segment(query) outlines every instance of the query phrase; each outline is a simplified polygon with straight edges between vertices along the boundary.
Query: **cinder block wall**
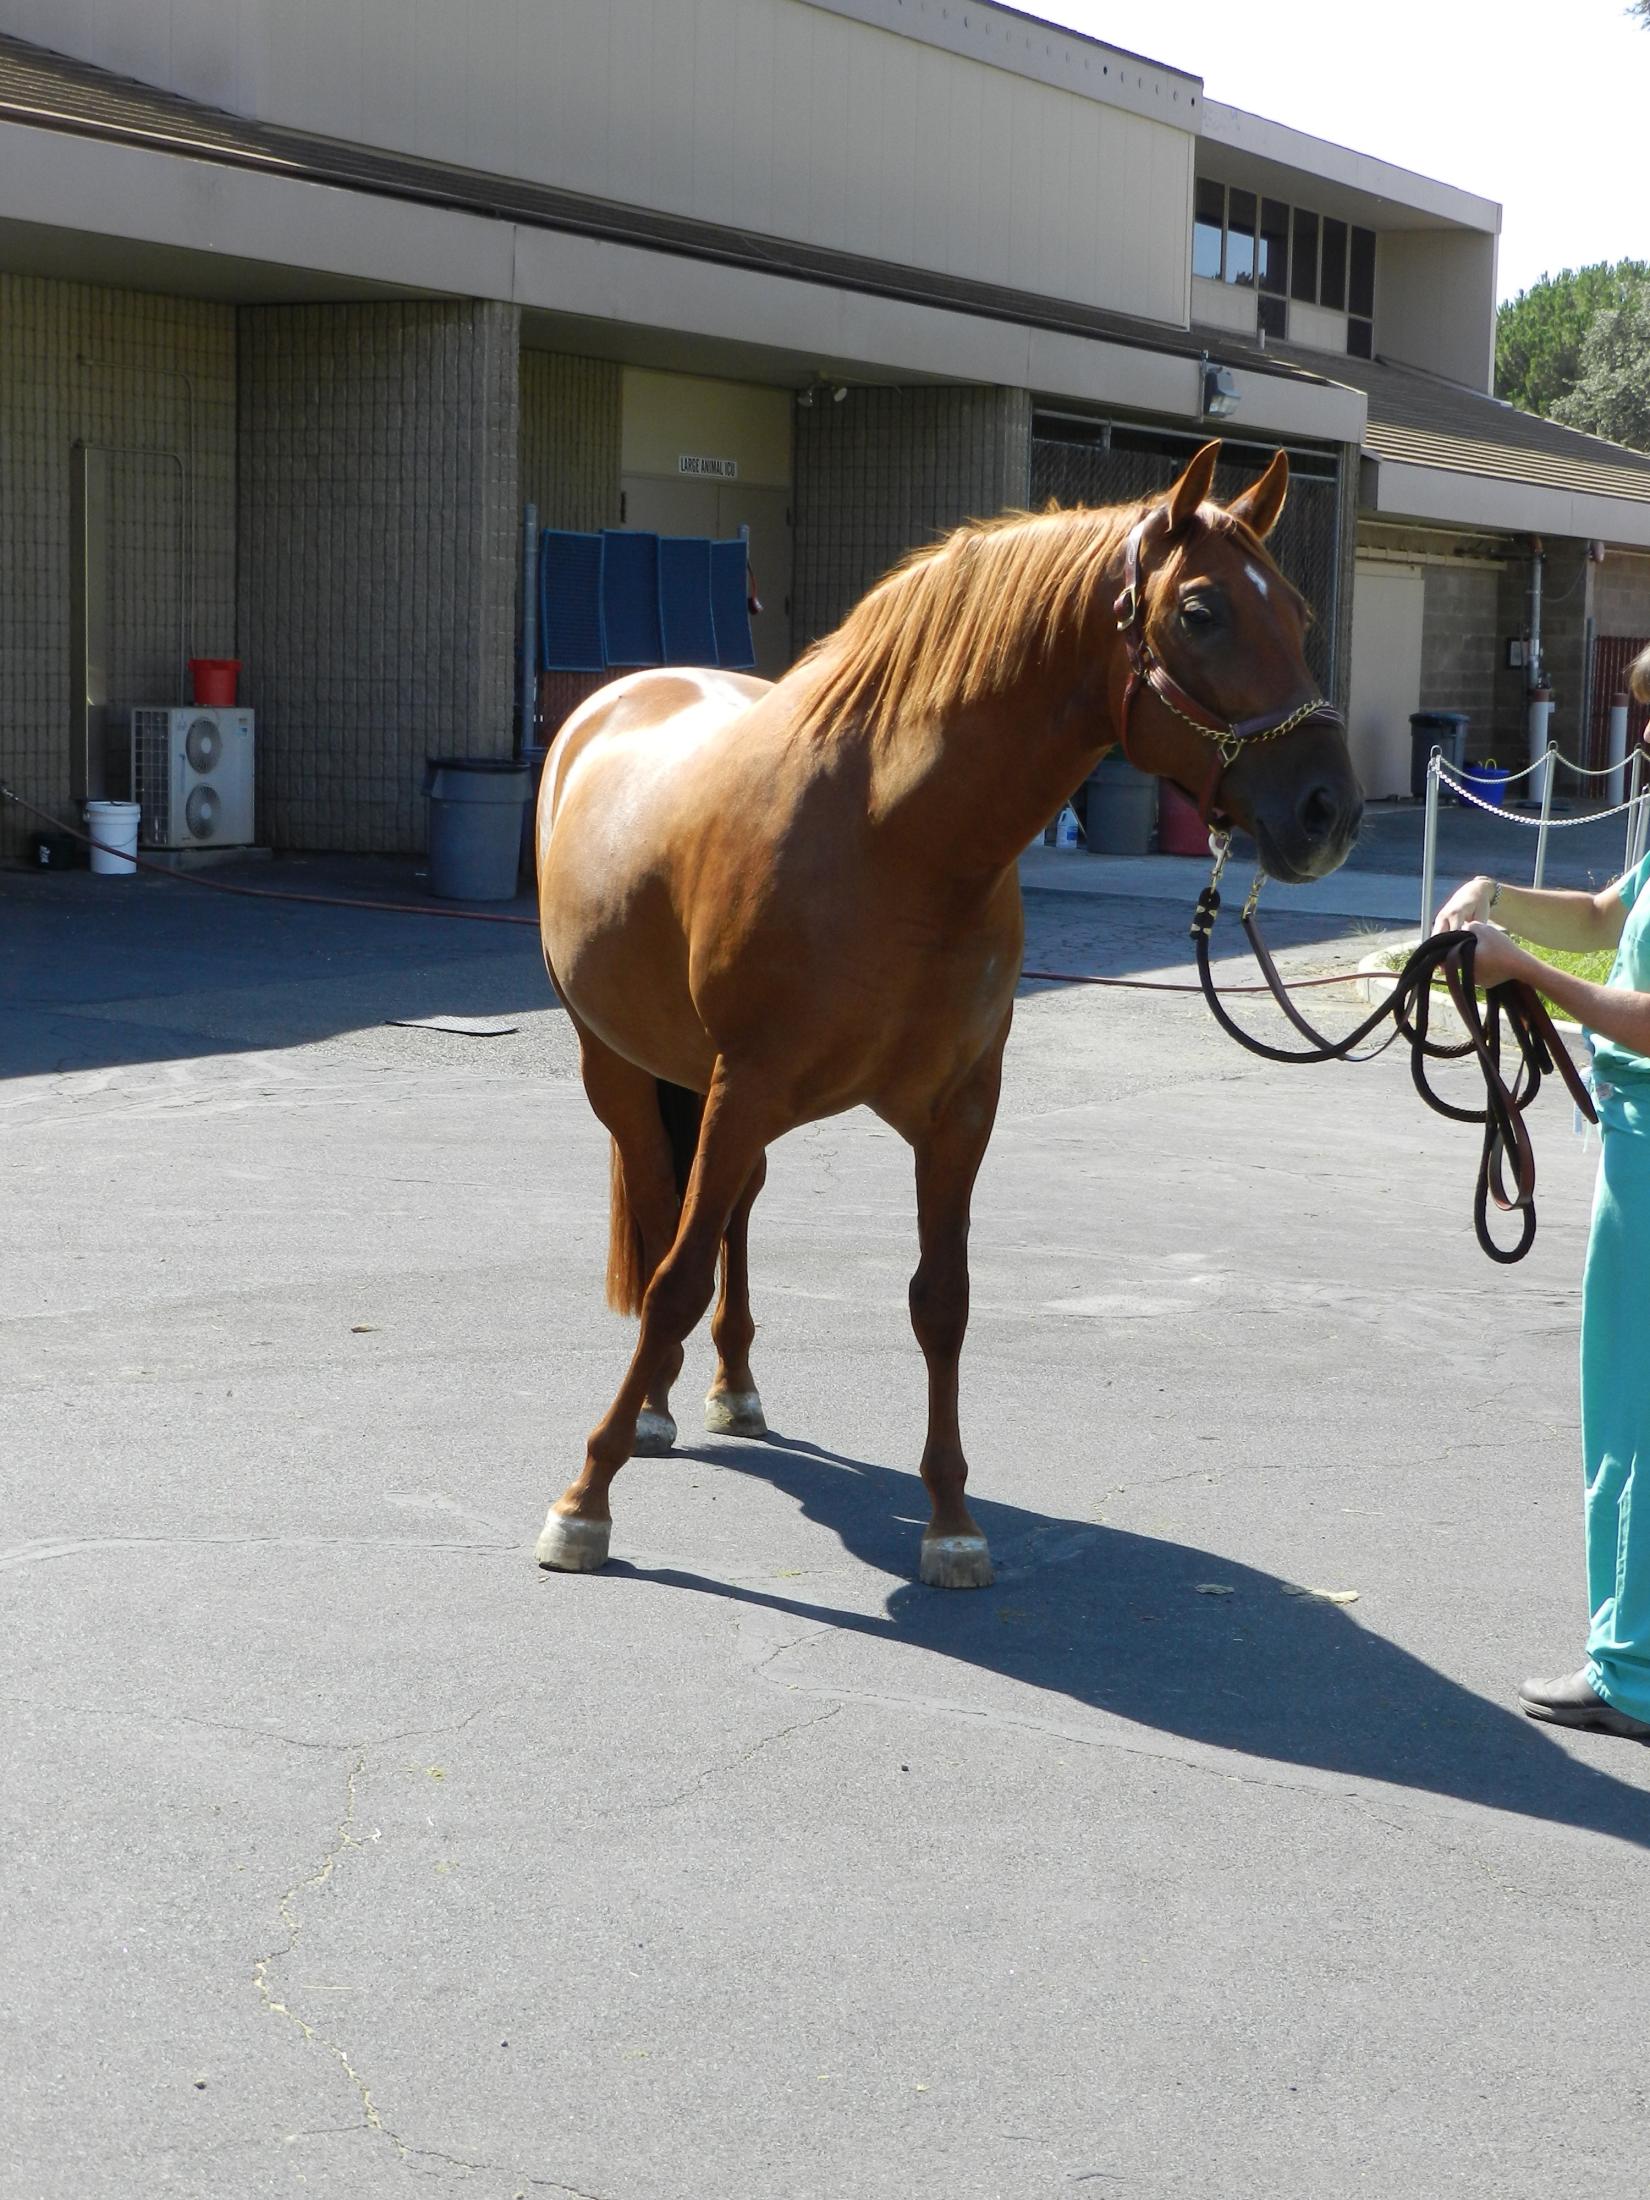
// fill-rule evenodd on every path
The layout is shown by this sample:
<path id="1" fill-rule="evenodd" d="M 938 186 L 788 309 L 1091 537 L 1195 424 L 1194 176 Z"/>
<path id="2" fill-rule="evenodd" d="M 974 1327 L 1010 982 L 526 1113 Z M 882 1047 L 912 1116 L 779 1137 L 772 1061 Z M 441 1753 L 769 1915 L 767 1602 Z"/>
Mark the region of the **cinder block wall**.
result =
<path id="1" fill-rule="evenodd" d="M 1031 397 L 1022 389 L 924 388 L 852 388 L 840 406 L 827 400 L 797 411 L 795 453 L 794 638 L 799 651 L 833 628 L 895 560 L 966 520 L 1026 504 L 1030 491 Z"/>
<path id="2" fill-rule="evenodd" d="M 422 784 L 426 754 L 507 755 L 512 744 L 518 473 L 519 317 L 514 308 L 491 303 L 395 302 L 391 304 L 239 308 L 239 592 L 243 693 L 259 710 L 259 835 L 280 846 L 408 853 L 424 846 L 427 819 Z"/>
<path id="3" fill-rule="evenodd" d="M 1469 754 L 1480 758 L 1505 746 L 1505 733 L 1496 724 L 1496 674 L 1498 655 L 1498 586 L 1502 577 L 1495 569 L 1482 565 L 1454 567 L 1433 564 L 1425 570 L 1420 705 L 1424 709 L 1464 711 L 1470 715 Z"/>
<path id="4" fill-rule="evenodd" d="M 526 350 L 520 356 L 519 504 L 535 503 L 540 526 L 589 531 L 619 525 L 622 424 L 622 368 L 615 362 Z"/>
<path id="5" fill-rule="evenodd" d="M 1639 637 L 1650 635 L 1650 556 L 1611 547 L 1602 565 L 1594 569 L 1592 607 L 1596 633 L 1602 637 Z"/>
<path id="6" fill-rule="evenodd" d="M 0 773 L 21 795 L 78 825 L 70 781 L 71 458 L 76 441 L 110 447 L 108 517 L 104 551 L 109 620 L 110 723 L 117 792 L 123 792 L 120 737 L 131 704 L 184 700 L 180 657 L 235 654 L 235 333 L 232 307 L 0 274 Z M 0 860 L 19 859 L 36 822 L 0 804 Z"/>
<path id="7" fill-rule="evenodd" d="M 1585 755 L 1584 703 L 1587 678 L 1587 625 L 1590 597 L 1586 544 L 1578 540 L 1549 538 L 1546 543 L 1542 616 L 1543 656 L 1555 703 L 1549 729 L 1568 757 Z M 1530 563 L 1526 544 L 1516 540 L 1500 580 L 1497 603 L 1498 627 L 1495 682 L 1498 761 L 1521 767 L 1527 758 L 1527 677 L 1524 671 L 1505 667 L 1503 640 L 1523 634 L 1528 624 Z"/>

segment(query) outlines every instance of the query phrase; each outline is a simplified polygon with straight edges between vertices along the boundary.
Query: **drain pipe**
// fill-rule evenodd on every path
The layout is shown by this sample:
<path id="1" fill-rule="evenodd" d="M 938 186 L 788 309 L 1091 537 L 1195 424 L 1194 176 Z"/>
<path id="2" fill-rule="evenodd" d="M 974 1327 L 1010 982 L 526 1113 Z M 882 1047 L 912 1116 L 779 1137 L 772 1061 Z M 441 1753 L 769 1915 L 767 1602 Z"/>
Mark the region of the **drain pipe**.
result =
<path id="1" fill-rule="evenodd" d="M 1541 537 L 1530 537 L 1531 561 L 1529 592 L 1529 637 L 1526 654 L 1527 680 L 1527 762 L 1532 767 L 1528 800 L 1545 804 L 1552 767 L 1548 759 L 1552 697 L 1546 681 L 1542 654 L 1541 625 L 1544 549 Z"/>

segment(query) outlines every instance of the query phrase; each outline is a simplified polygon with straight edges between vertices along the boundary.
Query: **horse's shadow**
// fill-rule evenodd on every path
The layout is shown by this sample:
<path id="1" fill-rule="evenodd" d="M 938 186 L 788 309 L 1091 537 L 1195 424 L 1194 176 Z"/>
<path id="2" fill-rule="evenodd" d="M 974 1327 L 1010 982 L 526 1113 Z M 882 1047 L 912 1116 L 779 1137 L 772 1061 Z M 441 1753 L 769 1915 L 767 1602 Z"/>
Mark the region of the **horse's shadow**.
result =
<path id="1" fill-rule="evenodd" d="M 985 1595 L 924 1589 L 910 1579 L 927 1498 L 915 1477 L 772 1432 L 766 1441 L 678 1454 L 763 1480 L 784 1492 L 868 1566 L 905 1578 L 874 1617 L 673 1569 L 629 1568 L 648 1579 L 933 1652 L 1125 1718 L 1145 1728 L 1264 1759 L 1409 1787 L 1650 1847 L 1650 1792 L 1579 1761 L 1522 1715 L 1487 1702 L 1327 1602 L 1288 1592 L 1294 1585 L 1206 1550 L 984 1500 L 970 1501 L 997 1563 L 998 1589 Z M 1622 1754 L 1634 1745 L 1602 1741 L 1588 1745 Z M 1211 1583 L 1231 1594 L 1197 1593 Z"/>

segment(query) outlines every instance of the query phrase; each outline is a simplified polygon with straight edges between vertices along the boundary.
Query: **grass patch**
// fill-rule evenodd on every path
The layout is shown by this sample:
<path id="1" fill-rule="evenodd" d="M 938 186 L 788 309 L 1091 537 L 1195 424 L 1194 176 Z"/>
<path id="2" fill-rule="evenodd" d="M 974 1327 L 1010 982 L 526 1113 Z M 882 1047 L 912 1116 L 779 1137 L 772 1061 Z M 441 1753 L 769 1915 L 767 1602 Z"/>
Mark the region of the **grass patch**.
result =
<path id="1" fill-rule="evenodd" d="M 1600 985 L 1606 984 L 1615 959 L 1615 950 L 1611 948 L 1592 950 L 1567 950 L 1541 946 L 1515 933 L 1509 935 L 1520 946 L 1545 964 Z M 1396 950 L 1384 957 L 1388 968 L 1400 970 L 1408 960 L 1408 951 Z M 1569 1019 L 1569 1012 L 1559 1007 L 1543 992 L 1540 997 L 1548 1010 L 1555 1018 Z M 1441 985 L 1443 981 L 1436 977 L 1433 984 Z M 1477 988 L 1481 998 L 1483 989 Z"/>

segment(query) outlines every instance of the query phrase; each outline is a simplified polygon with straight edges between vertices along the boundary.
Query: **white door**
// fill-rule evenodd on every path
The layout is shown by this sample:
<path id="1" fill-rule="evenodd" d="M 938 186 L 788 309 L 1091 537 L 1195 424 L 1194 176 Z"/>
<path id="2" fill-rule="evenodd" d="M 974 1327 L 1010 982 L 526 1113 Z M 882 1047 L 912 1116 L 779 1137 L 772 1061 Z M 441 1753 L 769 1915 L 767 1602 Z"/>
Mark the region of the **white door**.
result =
<path id="1" fill-rule="evenodd" d="M 1422 567 L 1359 561 L 1355 564 L 1348 735 L 1352 761 L 1368 798 L 1407 796 L 1410 790 L 1410 714 L 1420 709 L 1424 587 Z"/>

